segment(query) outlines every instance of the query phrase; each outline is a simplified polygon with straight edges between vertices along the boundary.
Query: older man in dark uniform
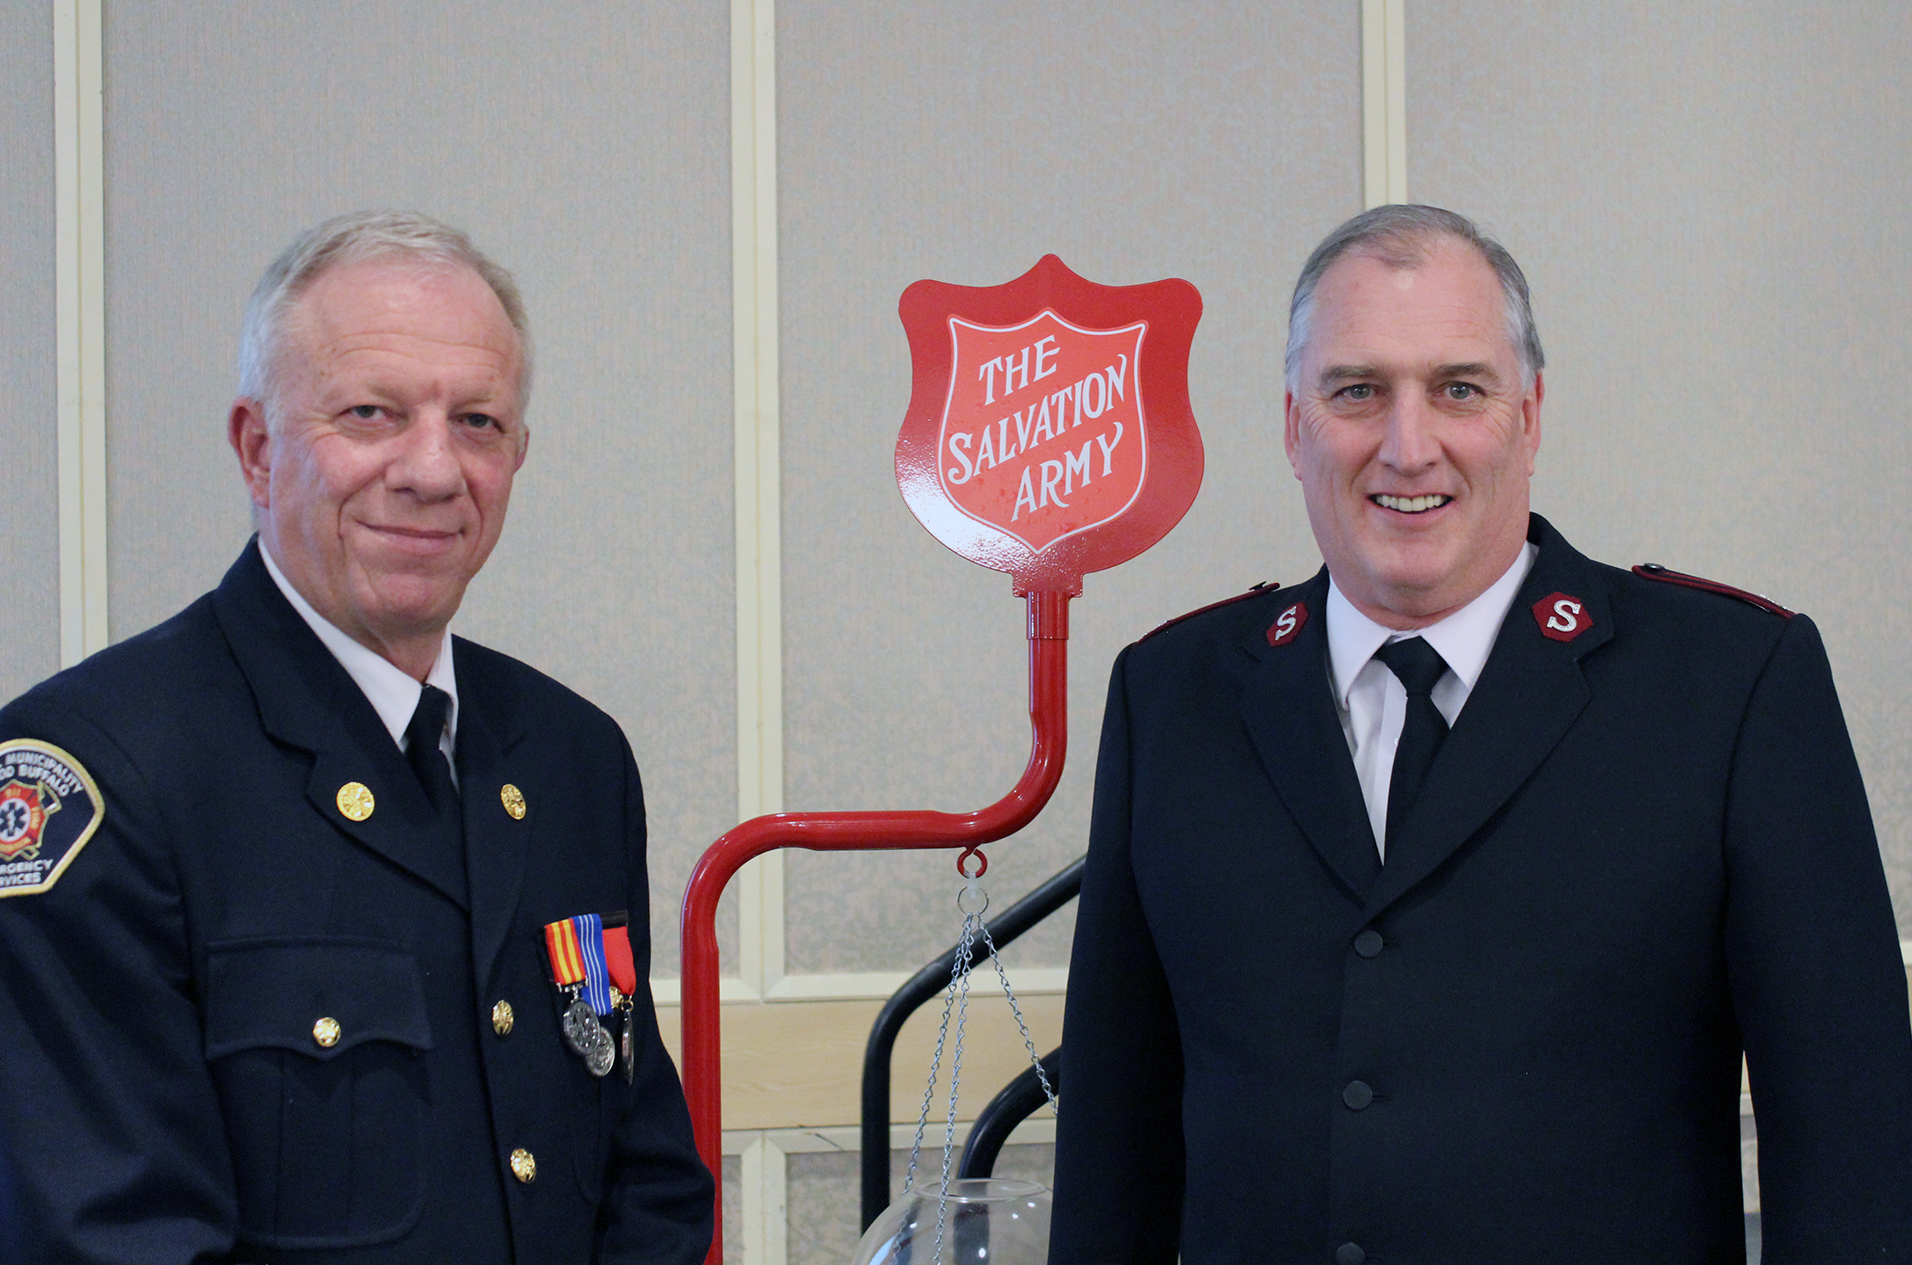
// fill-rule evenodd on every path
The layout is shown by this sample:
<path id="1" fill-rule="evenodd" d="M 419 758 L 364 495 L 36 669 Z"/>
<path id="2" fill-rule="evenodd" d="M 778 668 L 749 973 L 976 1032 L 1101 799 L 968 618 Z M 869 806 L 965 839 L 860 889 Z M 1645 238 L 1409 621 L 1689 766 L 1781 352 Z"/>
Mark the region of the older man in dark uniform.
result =
<path id="1" fill-rule="evenodd" d="M 1525 280 L 1508 254 L 1459 216 L 1427 207 L 1383 207 L 1342 225 L 1307 262 L 1292 304 L 1285 442 L 1326 567 L 1299 587 L 1261 590 L 1170 624 L 1123 652 L 1111 681 L 1067 1009 L 1052 1262 L 1308 1262 L 1316 1265 L 1739 1261 L 1743 1259 L 1738 1103 L 1743 1052 L 1757 1112 L 1765 1262 L 1912 1261 L 1912 1034 L 1897 936 L 1863 789 L 1816 629 L 1772 602 L 1659 567 L 1619 570 L 1587 560 L 1528 507 L 1545 386 Z"/>
<path id="2" fill-rule="evenodd" d="M 516 287 L 460 233 L 418 215 L 365 213 L 327 222 L 302 237 L 267 272 L 249 305 L 230 432 L 259 530 L 218 588 L 169 621 L 47 681 L 0 712 L 0 1129 L 10 1148 L 29 1258 L 53 1261 L 695 1262 L 709 1245 L 711 1190 L 649 1002 L 644 815 L 637 770 L 615 722 L 539 672 L 448 633 L 464 591 L 498 539 L 514 474 L 525 457 L 529 346 Z"/>

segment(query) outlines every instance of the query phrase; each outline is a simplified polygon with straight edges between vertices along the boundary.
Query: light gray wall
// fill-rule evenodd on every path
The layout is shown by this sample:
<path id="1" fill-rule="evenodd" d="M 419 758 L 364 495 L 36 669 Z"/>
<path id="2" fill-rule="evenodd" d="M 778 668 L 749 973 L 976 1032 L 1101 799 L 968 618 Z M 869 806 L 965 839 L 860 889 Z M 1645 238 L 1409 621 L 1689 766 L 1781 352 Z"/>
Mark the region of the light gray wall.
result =
<path id="1" fill-rule="evenodd" d="M 990 848 L 992 889 L 1006 902 L 1081 853 L 1107 669 L 1118 649 L 1166 617 L 1269 578 L 1297 578 L 1319 565 L 1279 447 L 1285 285 L 1318 232 L 1360 209 L 1358 8 L 1312 4 L 1048 4 L 1036 22 L 1027 6 L 868 2 L 779 8 L 786 762 L 789 807 L 981 807 L 1009 790 L 1028 753 L 1022 606 L 1005 577 L 957 559 L 917 526 L 896 492 L 892 452 L 910 392 L 909 352 L 895 309 L 901 290 L 920 276 L 975 286 L 1009 281 L 1052 250 L 1081 275 L 1113 285 L 1180 276 L 1196 284 L 1207 306 L 1191 354 L 1191 398 L 1207 451 L 1207 483 L 1188 517 L 1159 547 L 1119 570 L 1090 576 L 1073 612 L 1070 764 L 1055 802 L 1026 835 Z M 955 877 L 948 854 L 794 854 L 788 860 L 787 945 L 791 972 L 897 969 L 919 964 L 955 938 Z M 1020 962 L 1065 965 L 1072 922 L 1066 914 L 1043 925 L 1012 952 Z"/>
<path id="2" fill-rule="evenodd" d="M 0 556 L 4 556 L 6 578 L 0 616 L 0 699 L 11 698 L 58 667 L 59 599 L 56 396 L 55 255 L 53 23 L 51 3 L 17 2 L 0 7 L 0 167 L 7 196 L 0 200 Z"/>
<path id="3" fill-rule="evenodd" d="M 1757 3 L 1687 10 L 1634 2 L 1538 8 L 1510 0 L 1416 0 L 1408 6 L 1409 194 L 1478 215 L 1500 231 L 1529 274 L 1550 363 L 1534 504 L 1585 551 L 1623 566 L 1652 560 L 1756 590 L 1814 617 L 1828 646 L 1875 814 L 1904 935 L 1912 933 L 1912 735 L 1903 721 L 1912 661 L 1912 617 L 1905 602 L 1912 503 L 1902 491 L 1912 440 L 1901 384 L 1912 379 L 1911 107 L 1903 77 L 1912 55 L 1912 24 L 1899 6 Z M 1494 31 L 1491 53 L 1483 57 L 1480 31 Z"/>
<path id="4" fill-rule="evenodd" d="M 653 930 L 660 966 L 675 973 L 677 901 L 696 855 L 735 820 L 728 12 L 722 5 L 526 6 L 494 0 L 449 8 L 394 0 L 233 6 L 203 2 L 106 6 L 111 608 L 115 638 L 156 623 L 217 581 L 250 532 L 246 501 L 224 436 L 239 315 L 255 277 L 296 232 L 327 215 L 365 205 L 414 206 L 461 226 L 519 278 L 540 349 L 530 448 L 502 543 L 470 593 L 455 630 L 525 659 L 585 693 L 624 724 L 647 781 L 653 838 Z"/>

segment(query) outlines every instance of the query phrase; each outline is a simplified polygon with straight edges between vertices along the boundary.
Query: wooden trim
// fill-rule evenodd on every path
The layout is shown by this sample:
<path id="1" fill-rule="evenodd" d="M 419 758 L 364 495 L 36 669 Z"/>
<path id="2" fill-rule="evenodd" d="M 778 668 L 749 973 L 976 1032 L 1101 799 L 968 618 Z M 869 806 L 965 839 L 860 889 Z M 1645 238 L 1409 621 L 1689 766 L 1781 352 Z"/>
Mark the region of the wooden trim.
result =
<path id="1" fill-rule="evenodd" d="M 882 1003 L 868 999 L 800 1003 L 741 1001 L 723 1005 L 723 1123 L 726 1130 L 811 1129 L 854 1126 L 860 1118 L 860 1076 L 868 1034 Z M 1029 1063 L 1012 1014 L 998 992 L 985 990 L 979 978 L 969 1001 L 959 1117 L 970 1118 Z M 941 1020 L 940 1005 L 924 1006 L 904 1027 L 893 1056 L 891 1121 L 915 1123 Z M 1064 998 L 1052 994 L 1019 998 L 1039 1055 L 1059 1045 Z M 680 1058 L 680 1012 L 676 1006 L 658 1006 L 659 1026 L 674 1059 Z M 943 1077 L 931 1115 L 933 1124 L 944 1115 L 953 1036 L 944 1054 Z"/>

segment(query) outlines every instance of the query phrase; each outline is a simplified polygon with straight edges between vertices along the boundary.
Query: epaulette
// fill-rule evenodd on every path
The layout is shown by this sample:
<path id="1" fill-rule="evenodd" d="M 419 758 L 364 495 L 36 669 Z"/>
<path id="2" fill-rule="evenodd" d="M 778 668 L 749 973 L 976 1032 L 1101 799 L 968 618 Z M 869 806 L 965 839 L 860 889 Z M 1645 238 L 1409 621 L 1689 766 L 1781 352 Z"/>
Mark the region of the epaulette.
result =
<path id="1" fill-rule="evenodd" d="M 1265 593 L 1280 588 L 1277 581 L 1264 581 L 1256 584 L 1245 592 L 1204 606 L 1169 619 L 1150 631 L 1140 640 L 1145 641 L 1162 632 L 1181 623 L 1200 615 Z"/>
<path id="2" fill-rule="evenodd" d="M 1644 578 L 1734 598 L 1776 615 L 1789 619 L 1793 617 L 1795 612 L 1763 596 L 1715 581 L 1671 570 L 1656 562 L 1633 566 L 1632 571 Z"/>

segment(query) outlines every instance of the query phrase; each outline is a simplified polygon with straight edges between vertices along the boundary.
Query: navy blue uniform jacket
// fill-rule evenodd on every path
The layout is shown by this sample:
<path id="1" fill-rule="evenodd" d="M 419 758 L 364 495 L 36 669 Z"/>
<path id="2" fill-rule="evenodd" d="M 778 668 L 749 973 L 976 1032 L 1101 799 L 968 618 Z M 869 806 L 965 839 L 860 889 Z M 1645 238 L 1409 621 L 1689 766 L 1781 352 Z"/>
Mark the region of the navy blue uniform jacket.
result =
<path id="1" fill-rule="evenodd" d="M 1052 1265 L 1174 1261 L 1387 1264 L 1739 1262 L 1744 1254 L 1738 1109 L 1743 1048 L 1758 1120 L 1765 1265 L 1912 1259 L 1912 1029 L 1894 921 L 1868 809 L 1821 643 L 1811 622 L 1589 562 L 1535 516 L 1536 562 L 1383 868 L 1326 677 L 1325 576 L 1200 613 L 1125 650 L 1112 674 L 1066 1014 Z M 1557 594 L 1581 603 L 1569 641 L 1543 635 Z M 1270 644 L 1297 605 L 1309 616 L 1285 645 Z"/>
<path id="2" fill-rule="evenodd" d="M 699 1262 L 709 1244 L 710 1177 L 696 1157 L 680 1088 L 650 1007 L 644 808 L 632 754 L 611 718 L 527 666 L 459 639 L 453 645 L 460 695 L 457 758 L 469 862 L 463 874 L 418 782 L 362 692 L 276 589 L 252 544 L 216 589 L 175 618 L 46 682 L 0 711 L 0 741 L 30 736 L 71 752 L 99 784 L 104 823 L 49 891 L 0 899 L 0 1135 L 9 1141 L 33 1250 L 59 1262 Z M 627 910 L 638 980 L 635 1080 L 595 1078 L 561 1040 L 559 999 L 542 957 L 542 926 L 561 917 Z M 352 781 L 371 789 L 375 808 L 362 822 L 340 812 L 338 788 Z M 536 1179 L 519 1181 L 508 1162 L 515 1149 L 530 1153 Z M 527 812 L 515 819 L 500 800 L 505 783 L 520 788 Z M 338 1023 L 337 1043 L 322 1048 L 313 1034 L 320 1017 Z M 516 1016 L 506 1036 L 491 1021 L 499 1000 Z"/>

